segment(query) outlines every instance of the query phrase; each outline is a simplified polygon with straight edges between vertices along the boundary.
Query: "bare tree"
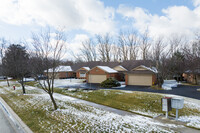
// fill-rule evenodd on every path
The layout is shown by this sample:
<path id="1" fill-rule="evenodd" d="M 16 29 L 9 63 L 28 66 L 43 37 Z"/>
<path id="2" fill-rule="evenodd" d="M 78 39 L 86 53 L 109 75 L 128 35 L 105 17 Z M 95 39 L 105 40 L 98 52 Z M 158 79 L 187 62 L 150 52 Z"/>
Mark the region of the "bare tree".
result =
<path id="1" fill-rule="evenodd" d="M 128 39 L 127 44 L 129 47 L 129 59 L 132 60 L 136 60 L 138 55 L 138 47 L 139 39 L 136 33 L 137 32 L 133 32 L 128 34 Z"/>
<path id="2" fill-rule="evenodd" d="M 197 83 L 197 76 L 200 66 L 200 33 L 195 33 L 196 37 L 195 35 L 195 39 L 186 45 L 185 46 L 183 49 L 184 55 L 185 55 L 186 63 L 186 70 L 191 74 L 193 74 L 195 82 L 196 85 Z"/>
<path id="3" fill-rule="evenodd" d="M 155 63 L 156 61 L 156 66 L 158 70 L 159 66 L 160 59 L 163 54 L 166 47 L 165 43 L 164 45 L 163 37 L 158 37 L 154 42 L 152 46 L 152 58 Z"/>
<path id="4" fill-rule="evenodd" d="M 112 39 L 110 35 L 108 34 L 104 35 L 105 36 L 101 35 L 97 35 L 96 37 L 98 45 L 98 49 L 99 55 L 100 60 L 104 62 L 108 62 L 111 61 L 111 46 L 113 42 L 112 43 Z"/>
<path id="5" fill-rule="evenodd" d="M 147 60 L 148 58 L 149 49 L 151 45 L 151 43 L 149 41 L 149 34 L 147 29 L 141 36 L 140 43 L 140 47 L 142 54 L 142 58 L 143 60 Z"/>
<path id="6" fill-rule="evenodd" d="M 171 35 L 171 36 L 169 40 L 170 48 L 170 54 L 172 57 L 174 53 L 178 51 L 180 51 L 181 45 L 184 45 L 184 40 L 183 35 L 180 35 L 175 34 Z"/>
<path id="7" fill-rule="evenodd" d="M 129 49 L 127 43 L 127 38 L 125 34 L 126 33 L 121 32 L 118 38 L 118 44 L 120 48 L 122 59 L 123 60 L 128 60 L 128 55 Z"/>
<path id="8" fill-rule="evenodd" d="M 1 38 L 0 41 L 1 42 L 0 47 L 0 52 L 1 62 L 1 66 L 3 62 L 3 59 L 6 47 L 7 41 L 3 38 Z M 2 68 L 1 68 L 3 76 L 7 75 L 6 71 L 3 69 L 3 65 Z M 8 87 L 10 86 L 8 78 L 8 76 L 6 76 L 7 83 Z"/>
<path id="9" fill-rule="evenodd" d="M 80 48 L 81 54 L 81 55 L 84 59 L 86 61 L 96 61 L 97 59 L 96 45 L 95 44 L 92 40 L 93 39 L 89 39 L 83 42 L 82 43 L 82 48 Z"/>
<path id="10" fill-rule="evenodd" d="M 112 50 L 111 51 L 113 56 L 113 60 L 116 61 L 121 61 L 121 51 L 120 47 L 116 45 L 112 45 Z"/>
<path id="11" fill-rule="evenodd" d="M 64 51 L 65 41 L 65 36 L 63 31 L 55 31 L 57 32 L 53 35 L 55 36 L 51 36 L 51 32 L 49 28 L 48 30 L 44 31 L 40 31 L 42 32 L 38 34 L 34 33 L 32 33 L 32 37 L 33 43 L 32 41 L 33 46 L 35 49 L 35 55 L 36 57 L 41 59 L 43 67 L 46 70 L 45 73 L 47 77 L 47 79 L 42 81 L 40 80 L 38 80 L 38 82 L 43 90 L 48 93 L 54 106 L 55 111 L 57 109 L 57 105 L 55 100 L 53 96 L 54 90 L 54 81 L 57 73 L 56 68 L 58 66 L 59 66 L 61 59 L 64 55 Z M 38 69 L 42 68 L 39 66 L 38 66 L 34 66 Z M 51 67 L 51 71 L 49 71 L 50 69 Z"/>

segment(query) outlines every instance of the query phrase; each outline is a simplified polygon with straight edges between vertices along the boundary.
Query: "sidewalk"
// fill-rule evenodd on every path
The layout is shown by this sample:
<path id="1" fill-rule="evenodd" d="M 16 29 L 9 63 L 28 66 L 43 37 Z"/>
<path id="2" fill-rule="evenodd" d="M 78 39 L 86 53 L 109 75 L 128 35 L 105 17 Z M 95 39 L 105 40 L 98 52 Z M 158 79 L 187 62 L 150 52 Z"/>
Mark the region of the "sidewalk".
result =
<path id="1" fill-rule="evenodd" d="M 6 133 L 33 133 L 30 129 L 18 116 L 9 106 L 4 100 L 0 97 L 0 125 L 1 132 Z"/>
<path id="2" fill-rule="evenodd" d="M 121 110 L 99 104 L 84 100 L 76 98 L 69 96 L 64 95 L 56 93 L 54 93 L 54 98 L 59 99 L 68 98 L 72 101 L 79 103 L 83 103 L 90 106 L 111 112 L 116 113 L 116 114 L 124 116 L 127 115 L 141 116 L 141 115 L 133 113 L 126 111 Z M 178 131 L 176 132 L 187 133 L 199 133 L 200 131 L 200 130 L 198 130 L 184 126 L 184 124 L 185 124 L 187 123 L 179 122 L 178 122 L 174 120 L 167 119 L 163 117 L 159 117 L 153 118 L 147 117 L 153 120 L 154 121 L 159 122 L 165 124 L 170 124 L 181 125 L 184 127 L 182 128 L 175 128 L 172 130 Z M 200 100 L 193 99 L 195 100 L 193 101 L 195 101 L 199 103 L 200 103 Z M 146 117 L 148 116 L 144 116 L 142 117 Z M 192 99 L 190 98 L 189 98 L 190 100 Z M 175 96 L 174 94 L 173 96 Z"/>

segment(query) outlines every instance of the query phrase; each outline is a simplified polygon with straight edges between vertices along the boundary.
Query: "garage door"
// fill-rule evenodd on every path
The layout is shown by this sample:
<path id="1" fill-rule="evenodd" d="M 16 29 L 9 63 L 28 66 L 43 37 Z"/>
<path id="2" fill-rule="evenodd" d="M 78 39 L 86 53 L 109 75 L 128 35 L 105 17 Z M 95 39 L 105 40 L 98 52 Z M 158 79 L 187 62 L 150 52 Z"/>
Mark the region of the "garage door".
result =
<path id="1" fill-rule="evenodd" d="M 106 75 L 89 75 L 89 83 L 100 83 L 105 80 L 106 80 Z"/>
<path id="2" fill-rule="evenodd" d="M 136 85 L 147 86 L 151 86 L 152 84 L 152 75 L 150 74 L 133 74 L 135 75 L 131 74 L 128 76 L 128 85 Z"/>

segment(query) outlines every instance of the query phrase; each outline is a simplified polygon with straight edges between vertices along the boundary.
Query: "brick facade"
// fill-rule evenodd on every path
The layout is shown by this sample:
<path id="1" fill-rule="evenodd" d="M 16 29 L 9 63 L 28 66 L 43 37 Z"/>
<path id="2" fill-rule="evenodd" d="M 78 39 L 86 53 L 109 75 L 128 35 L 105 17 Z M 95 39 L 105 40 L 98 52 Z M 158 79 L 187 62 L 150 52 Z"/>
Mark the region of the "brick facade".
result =
<path id="1" fill-rule="evenodd" d="M 107 78 L 113 78 L 117 79 L 118 77 L 118 73 L 108 73 L 104 71 L 97 67 L 94 68 L 87 72 L 86 77 L 87 82 L 89 79 L 89 74 L 94 75 L 106 75 Z"/>
<path id="2" fill-rule="evenodd" d="M 80 69 L 76 71 L 76 77 L 79 79 L 86 79 L 87 75 L 86 77 L 80 77 L 81 70 L 83 73 L 87 73 L 89 71 L 84 68 L 80 68 Z"/>

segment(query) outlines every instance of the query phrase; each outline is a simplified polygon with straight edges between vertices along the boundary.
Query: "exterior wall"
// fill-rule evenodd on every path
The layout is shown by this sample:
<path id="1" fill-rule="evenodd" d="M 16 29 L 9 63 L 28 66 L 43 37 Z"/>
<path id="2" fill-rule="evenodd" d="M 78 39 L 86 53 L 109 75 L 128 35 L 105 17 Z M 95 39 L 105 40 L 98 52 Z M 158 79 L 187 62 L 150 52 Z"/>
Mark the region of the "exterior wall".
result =
<path id="1" fill-rule="evenodd" d="M 76 75 L 77 78 L 82 79 L 87 79 L 87 74 L 86 77 L 80 77 L 80 71 L 83 70 L 81 71 L 86 71 L 86 73 L 89 71 L 83 68 L 79 68 L 81 69 L 77 70 Z"/>
<path id="2" fill-rule="evenodd" d="M 125 85 L 128 85 L 128 74 L 125 74 Z"/>
<path id="3" fill-rule="evenodd" d="M 117 66 L 113 68 L 114 70 L 119 71 L 126 71 L 126 70 L 119 66 Z"/>
<path id="4" fill-rule="evenodd" d="M 96 67 L 92 69 L 87 73 L 90 74 L 96 74 L 100 75 L 107 74 L 106 72 L 102 70 L 97 67 Z"/>
<path id="5" fill-rule="evenodd" d="M 200 75 L 188 74 L 183 74 L 184 79 L 189 83 L 194 84 L 200 84 Z M 196 79 L 195 81 L 195 77 L 196 75 Z"/>
<path id="6" fill-rule="evenodd" d="M 102 70 L 97 67 L 96 67 L 92 69 L 86 73 L 86 79 L 88 83 L 90 83 L 89 79 L 89 75 L 107 75 L 107 73 L 106 72 Z"/>
<path id="7" fill-rule="evenodd" d="M 147 69 L 142 67 L 138 67 L 138 68 L 135 69 L 135 68 L 132 70 L 142 70 L 140 71 L 144 70 L 148 70 Z"/>
<path id="8" fill-rule="evenodd" d="M 75 78 L 75 73 L 73 72 L 57 72 L 55 76 L 55 79 L 59 79 L 70 78 Z M 48 76 L 45 72 L 45 75 L 50 77 L 52 76 L 52 73 L 50 72 L 49 71 Z"/>
<path id="9" fill-rule="evenodd" d="M 152 77 L 152 85 L 158 84 L 157 83 L 157 79 L 156 74 L 153 74 Z"/>
<path id="10" fill-rule="evenodd" d="M 106 75 L 106 78 L 111 78 L 112 77 L 116 79 L 117 79 L 118 75 L 117 73 L 108 73 L 102 70 L 97 67 L 94 68 L 89 71 L 88 72 L 86 75 L 86 79 L 88 83 L 90 83 L 89 78 L 90 75 Z"/>

